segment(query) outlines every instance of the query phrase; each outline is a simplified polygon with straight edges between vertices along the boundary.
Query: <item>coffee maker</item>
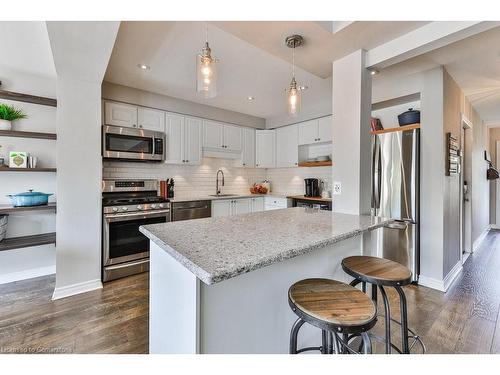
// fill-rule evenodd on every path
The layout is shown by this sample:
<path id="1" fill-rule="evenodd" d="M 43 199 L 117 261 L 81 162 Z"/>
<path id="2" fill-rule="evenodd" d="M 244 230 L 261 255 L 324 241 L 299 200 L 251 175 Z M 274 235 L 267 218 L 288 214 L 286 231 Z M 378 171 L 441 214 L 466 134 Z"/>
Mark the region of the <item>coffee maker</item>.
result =
<path id="1" fill-rule="evenodd" d="M 320 196 L 319 185 L 319 180 L 316 178 L 306 178 L 308 179 L 304 179 L 305 185 L 305 197 L 318 197 Z"/>

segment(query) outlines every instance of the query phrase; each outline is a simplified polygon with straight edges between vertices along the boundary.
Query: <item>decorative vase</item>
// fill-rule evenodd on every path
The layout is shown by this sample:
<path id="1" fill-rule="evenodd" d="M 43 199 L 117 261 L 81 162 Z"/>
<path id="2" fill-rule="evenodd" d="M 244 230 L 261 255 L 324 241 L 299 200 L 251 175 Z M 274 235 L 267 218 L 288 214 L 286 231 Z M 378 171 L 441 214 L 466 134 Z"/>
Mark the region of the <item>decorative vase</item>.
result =
<path id="1" fill-rule="evenodd" d="M 0 119 L 0 130 L 10 130 L 12 129 L 12 125 L 11 121 Z"/>

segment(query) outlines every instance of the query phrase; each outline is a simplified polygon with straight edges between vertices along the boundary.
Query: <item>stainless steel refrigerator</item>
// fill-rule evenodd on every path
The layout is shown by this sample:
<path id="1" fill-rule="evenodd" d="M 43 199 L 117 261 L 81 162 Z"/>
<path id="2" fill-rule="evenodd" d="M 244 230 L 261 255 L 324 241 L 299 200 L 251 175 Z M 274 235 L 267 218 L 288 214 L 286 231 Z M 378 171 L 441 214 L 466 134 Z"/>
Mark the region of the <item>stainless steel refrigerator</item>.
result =
<path id="1" fill-rule="evenodd" d="M 414 281 L 418 281 L 419 269 L 419 222 L 420 200 L 419 194 L 420 166 L 420 129 L 412 129 L 373 135 L 372 143 L 372 213 L 377 216 L 395 219 L 395 223 L 374 231 L 372 235 L 372 244 L 375 248 L 377 256 L 393 260 L 405 265 L 412 271 Z"/>

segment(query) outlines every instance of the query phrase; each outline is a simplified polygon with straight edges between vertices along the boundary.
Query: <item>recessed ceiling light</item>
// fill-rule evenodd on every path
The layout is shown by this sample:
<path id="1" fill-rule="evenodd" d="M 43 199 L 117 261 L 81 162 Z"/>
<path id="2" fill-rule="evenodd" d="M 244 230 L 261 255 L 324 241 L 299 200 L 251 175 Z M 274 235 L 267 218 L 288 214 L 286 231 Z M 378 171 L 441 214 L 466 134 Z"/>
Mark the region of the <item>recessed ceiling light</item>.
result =
<path id="1" fill-rule="evenodd" d="M 252 96 L 248 96 L 247 99 L 247 100 L 252 101 L 256 98 Z"/>
<path id="2" fill-rule="evenodd" d="M 150 70 L 150 66 L 149 66 L 145 64 L 139 64 L 136 66 L 142 70 Z"/>
<path id="3" fill-rule="evenodd" d="M 370 70 L 370 75 L 373 76 L 375 76 L 379 74 L 380 73 L 379 70 L 373 69 Z"/>

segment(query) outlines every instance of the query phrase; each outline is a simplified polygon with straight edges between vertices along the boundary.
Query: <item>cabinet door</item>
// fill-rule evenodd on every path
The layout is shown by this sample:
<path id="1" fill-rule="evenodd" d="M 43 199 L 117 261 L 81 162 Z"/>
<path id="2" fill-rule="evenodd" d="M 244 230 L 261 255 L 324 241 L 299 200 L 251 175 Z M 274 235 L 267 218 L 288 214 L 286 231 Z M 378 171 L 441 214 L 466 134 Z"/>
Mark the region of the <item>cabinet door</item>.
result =
<path id="1" fill-rule="evenodd" d="M 165 131 L 165 112 L 157 110 L 146 108 L 138 107 L 138 127 L 154 131 L 163 132 Z"/>
<path id="2" fill-rule="evenodd" d="M 318 141 L 321 142 L 331 142 L 332 140 L 332 126 L 333 128 L 332 120 L 332 116 L 328 116 L 326 117 L 320 118 L 318 121 Z"/>
<path id="3" fill-rule="evenodd" d="M 262 197 L 257 197 L 255 198 L 251 198 L 251 212 L 259 212 L 264 211 L 264 198 Z"/>
<path id="4" fill-rule="evenodd" d="M 256 168 L 275 168 L 275 130 L 256 130 Z"/>
<path id="5" fill-rule="evenodd" d="M 249 128 L 242 128 L 242 158 L 237 162 L 238 166 L 250 168 L 255 168 L 255 129 Z"/>
<path id="6" fill-rule="evenodd" d="M 185 117 L 185 123 L 184 128 L 185 150 L 184 157 L 186 161 L 185 163 L 191 165 L 197 165 L 201 164 L 201 157 L 202 153 L 201 140 L 202 120 L 197 118 Z"/>
<path id="7" fill-rule="evenodd" d="M 219 217 L 230 216 L 232 213 L 232 200 L 213 200 L 212 203 L 212 217 Z"/>
<path id="8" fill-rule="evenodd" d="M 137 128 L 137 107 L 132 105 L 106 101 L 104 105 L 105 107 L 105 124 L 108 125 L 120 126 Z"/>
<path id="9" fill-rule="evenodd" d="M 298 125 L 290 125 L 292 126 L 287 126 L 276 129 L 276 165 L 278 168 L 283 167 L 294 167 L 298 166 Z"/>
<path id="10" fill-rule="evenodd" d="M 203 142 L 202 144 L 204 148 L 209 148 L 213 149 L 224 150 L 223 145 L 223 131 L 224 125 L 220 123 L 212 121 L 203 121 Z"/>
<path id="11" fill-rule="evenodd" d="M 299 145 L 311 144 L 317 142 L 318 136 L 318 120 L 312 120 L 304 122 L 298 124 L 299 128 L 299 135 L 298 137 L 299 141 Z"/>
<path id="12" fill-rule="evenodd" d="M 241 152 L 242 148 L 242 131 L 241 127 L 234 126 L 228 125 L 224 125 L 224 129 L 223 142 L 224 148 L 226 151 L 237 152 Z"/>
<path id="13" fill-rule="evenodd" d="M 179 115 L 170 113 L 167 113 L 167 121 L 165 133 L 166 133 L 166 141 L 167 145 L 166 154 L 166 158 L 165 162 L 172 164 L 184 164 L 185 156 L 184 157 L 185 151 L 184 150 L 185 146 L 184 137 L 184 116 Z"/>
<path id="14" fill-rule="evenodd" d="M 239 199 L 233 200 L 233 210 L 232 215 L 237 215 L 251 212 L 251 199 L 249 198 L 242 198 L 244 199 Z"/>

